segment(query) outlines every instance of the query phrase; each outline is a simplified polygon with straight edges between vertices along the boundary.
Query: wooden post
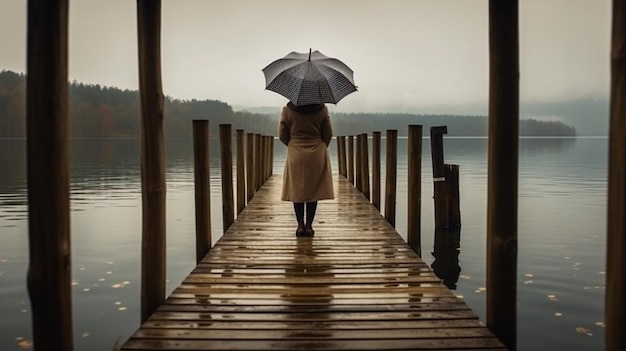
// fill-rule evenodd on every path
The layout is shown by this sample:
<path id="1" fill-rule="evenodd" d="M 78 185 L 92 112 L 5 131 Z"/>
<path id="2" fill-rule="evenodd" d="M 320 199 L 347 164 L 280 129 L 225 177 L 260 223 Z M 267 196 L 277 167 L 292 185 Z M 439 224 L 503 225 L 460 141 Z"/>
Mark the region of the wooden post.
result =
<path id="1" fill-rule="evenodd" d="M 274 137 L 272 136 L 269 137 L 270 148 L 270 152 L 269 171 L 269 176 L 271 177 L 274 173 Z"/>
<path id="2" fill-rule="evenodd" d="M 380 199 L 381 177 L 381 150 L 380 146 L 381 138 L 381 132 L 375 130 L 373 133 L 372 160 L 372 203 L 376 209 L 380 211 Z"/>
<path id="3" fill-rule="evenodd" d="M 209 151 L 209 120 L 193 120 L 194 169 L 195 197 L 195 213 L 196 235 L 196 265 L 200 262 L 209 251 L 212 245 L 210 193 L 210 174 Z"/>
<path id="4" fill-rule="evenodd" d="M 246 169 L 247 191 L 247 202 L 250 202 L 255 193 L 254 178 L 254 133 L 247 133 L 247 137 L 246 148 L 247 149 L 246 156 Z"/>
<path id="5" fill-rule="evenodd" d="M 237 151 L 236 165 L 237 185 L 237 214 L 241 213 L 241 211 L 245 208 L 246 204 L 245 187 L 245 175 L 244 152 L 244 130 L 240 129 L 236 129 Z"/>
<path id="6" fill-rule="evenodd" d="M 363 135 L 356 135 L 356 142 L 355 149 L 356 147 L 355 160 L 355 183 L 356 187 L 359 191 L 359 192 L 363 193 L 363 186 L 362 163 L 362 144 L 361 140 Z"/>
<path id="7" fill-rule="evenodd" d="M 386 143 L 386 179 L 385 202 L 385 217 L 390 224 L 395 227 L 396 211 L 396 189 L 397 167 L 397 130 L 387 130 L 386 135 L 387 140 Z"/>
<path id="8" fill-rule="evenodd" d="M 448 218 L 447 228 L 456 229 L 461 227 L 459 184 L 459 165 L 444 164 L 445 184 L 446 188 L 445 192 L 447 201 L 447 220 Z"/>
<path id="9" fill-rule="evenodd" d="M 431 153 L 433 177 L 434 197 L 434 206 L 435 228 L 448 228 L 448 200 L 446 192 L 446 182 L 444 166 L 444 151 L 443 134 L 447 133 L 447 126 L 437 126 L 430 129 L 431 139 Z"/>
<path id="10" fill-rule="evenodd" d="M 413 250 L 421 257 L 421 183 L 422 151 L 422 141 L 423 133 L 421 125 L 409 125 L 408 136 L 408 192 L 407 196 L 408 202 L 408 214 L 407 241 Z"/>
<path id="11" fill-rule="evenodd" d="M 355 179 L 354 172 L 354 145 L 353 136 L 348 136 L 348 145 L 347 149 L 348 153 L 347 155 L 348 175 L 348 179 L 354 186 L 354 177 Z"/>
<path id="12" fill-rule="evenodd" d="M 623 213 L 626 213 L 626 158 L 626 101 L 624 97 L 626 93 L 626 2 L 614 0 L 612 18 L 611 67 L 611 84 L 608 183 L 607 256 L 605 306 L 605 316 L 606 324 L 605 343 L 606 350 L 626 350 L 626 337 L 623 332 L 626 327 L 626 224 Z"/>
<path id="13" fill-rule="evenodd" d="M 518 188 L 519 81 L 518 0 L 489 0 L 489 29 L 490 64 L 488 165 L 487 238 L 486 313 L 487 325 L 509 350 L 514 351 L 516 347 L 517 315 L 516 311 L 517 293 L 517 236 L 518 218 L 517 214 Z"/>
<path id="14" fill-rule="evenodd" d="M 255 134 L 255 159 L 254 164 L 255 188 L 257 192 L 260 189 L 262 185 L 261 173 L 262 167 L 262 154 L 263 156 L 261 145 L 261 134 Z"/>
<path id="15" fill-rule="evenodd" d="M 265 166 L 266 164 L 264 175 L 265 173 L 264 179 L 266 182 L 269 178 L 271 173 L 270 168 L 271 170 L 271 157 L 270 136 L 265 136 L 265 146 L 266 144 L 265 151 L 266 156 L 265 159 Z"/>
<path id="16" fill-rule="evenodd" d="M 232 167 L 232 128 L 230 124 L 220 124 L 219 128 L 221 155 L 221 169 L 222 191 L 222 198 L 223 230 L 224 234 L 234 221 L 234 209 L 233 190 Z"/>
<path id="17" fill-rule="evenodd" d="M 166 277 L 166 228 L 165 224 L 166 212 L 166 188 L 163 123 L 164 111 L 164 99 L 162 90 L 160 44 L 161 14 L 161 0 L 138 0 L 138 33 L 139 83 L 141 114 L 141 136 L 142 218 L 142 249 L 141 322 L 145 322 L 148 318 L 162 303 L 165 299 Z"/>
<path id="18" fill-rule="evenodd" d="M 338 136 L 336 137 L 337 141 L 337 151 L 338 169 L 338 173 L 343 176 L 346 177 L 346 173 L 345 152 L 345 137 L 343 136 Z"/>
<path id="19" fill-rule="evenodd" d="M 68 1 L 30 0 L 28 4 L 27 69 L 27 156 L 29 259 L 27 281 L 32 313 L 33 341 L 37 350 L 73 350 L 71 274 L 68 138 Z"/>
<path id="20" fill-rule="evenodd" d="M 369 155 L 368 137 L 367 133 L 361 134 L 361 166 L 362 188 L 362 193 L 369 201 L 370 197 L 370 193 L 369 170 L 369 161 L 368 163 Z"/>

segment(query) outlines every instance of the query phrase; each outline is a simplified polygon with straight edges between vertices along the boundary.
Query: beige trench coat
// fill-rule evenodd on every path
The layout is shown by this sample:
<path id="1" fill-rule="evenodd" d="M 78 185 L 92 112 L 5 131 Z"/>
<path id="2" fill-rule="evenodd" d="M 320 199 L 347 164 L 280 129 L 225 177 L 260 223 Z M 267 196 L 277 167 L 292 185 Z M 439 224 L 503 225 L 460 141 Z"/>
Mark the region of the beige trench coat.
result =
<path id="1" fill-rule="evenodd" d="M 333 132 L 328 109 L 325 105 L 320 110 L 307 113 L 302 113 L 285 105 L 282 111 L 279 126 L 279 138 L 287 147 L 283 179 L 282 200 L 296 202 L 310 202 L 334 198 L 333 181 L 328 146 L 331 141 Z"/>

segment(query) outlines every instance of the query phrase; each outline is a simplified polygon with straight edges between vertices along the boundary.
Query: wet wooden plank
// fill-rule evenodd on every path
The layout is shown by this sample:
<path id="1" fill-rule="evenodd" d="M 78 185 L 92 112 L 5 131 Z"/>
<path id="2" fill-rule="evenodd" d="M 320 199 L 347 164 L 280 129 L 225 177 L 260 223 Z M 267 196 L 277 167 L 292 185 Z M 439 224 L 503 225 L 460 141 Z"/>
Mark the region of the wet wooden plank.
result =
<path id="1" fill-rule="evenodd" d="M 463 350 L 506 349 L 465 303 L 451 292 L 432 271 L 408 246 L 395 230 L 351 184 L 339 176 L 335 178 L 336 199 L 319 203 L 314 238 L 296 238 L 294 232 L 296 225 L 291 203 L 280 201 L 281 176 L 273 176 L 263 186 L 221 239 L 150 318 L 123 345 L 122 350 Z"/>

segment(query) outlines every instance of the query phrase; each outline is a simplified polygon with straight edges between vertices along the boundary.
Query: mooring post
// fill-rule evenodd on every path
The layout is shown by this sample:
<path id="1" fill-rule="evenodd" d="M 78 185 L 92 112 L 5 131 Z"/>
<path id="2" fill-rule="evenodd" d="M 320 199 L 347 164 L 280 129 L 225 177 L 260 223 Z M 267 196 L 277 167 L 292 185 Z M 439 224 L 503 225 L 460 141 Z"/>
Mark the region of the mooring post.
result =
<path id="1" fill-rule="evenodd" d="M 245 175 L 244 152 L 244 130 L 240 129 L 236 129 L 236 139 L 237 145 L 236 168 L 237 190 L 237 214 L 241 213 L 246 206 L 245 185 Z"/>
<path id="2" fill-rule="evenodd" d="M 381 131 L 373 131 L 372 150 L 372 193 L 371 197 L 372 199 L 372 203 L 379 212 L 381 208 L 380 196 L 381 188 Z"/>
<path id="3" fill-rule="evenodd" d="M 409 125 L 408 138 L 408 192 L 407 196 L 408 204 L 408 214 L 407 241 L 413 250 L 421 257 L 421 183 L 422 151 L 422 142 L 423 134 L 422 125 Z"/>
<path id="4" fill-rule="evenodd" d="M 27 65 L 27 163 L 29 263 L 27 277 L 27 287 L 31 305 L 33 340 L 36 350 L 73 350 L 72 292 L 69 183 L 68 130 L 68 1 L 32 0 L 28 2 Z"/>
<path id="5" fill-rule="evenodd" d="M 614 0 L 612 17 L 611 66 L 610 122 L 609 139 L 608 194 L 606 260 L 606 278 L 605 307 L 606 331 L 605 338 L 606 350 L 626 350 L 626 336 L 624 332 L 626 325 L 626 226 L 623 215 L 626 211 L 626 180 L 624 176 L 626 172 L 626 101 L 625 97 L 626 91 L 626 2 Z"/>
<path id="6" fill-rule="evenodd" d="M 212 244 L 211 222 L 210 189 L 210 174 L 209 151 L 209 120 L 193 120 L 193 138 L 194 160 L 194 181 L 195 195 L 196 253 L 196 264 L 198 264 L 209 251 Z"/>
<path id="7" fill-rule="evenodd" d="M 232 128 L 230 124 L 219 124 L 219 130 L 221 157 L 221 164 L 222 196 L 223 233 L 224 231 L 224 234 L 234 221 L 234 208 L 233 191 L 232 168 Z"/>
<path id="8" fill-rule="evenodd" d="M 448 199 L 446 193 L 446 182 L 444 166 L 444 151 L 443 134 L 447 134 L 447 126 L 436 126 L 430 128 L 431 142 L 431 153 L 433 177 L 434 195 L 434 205 L 435 227 L 438 228 L 448 228 Z"/>
<path id="9" fill-rule="evenodd" d="M 446 187 L 445 191 L 447 202 L 447 218 L 448 220 L 447 227 L 453 229 L 460 228 L 461 226 L 460 204 L 459 175 L 459 165 L 444 164 L 445 183 Z"/>
<path id="10" fill-rule="evenodd" d="M 161 18 L 161 0 L 138 0 L 138 22 L 139 83 L 141 114 L 141 140 L 142 214 L 142 250 L 141 321 L 144 322 L 165 301 L 166 275 L 166 189 L 163 121 L 164 115 L 164 99 L 162 90 L 160 44 Z"/>
<path id="11" fill-rule="evenodd" d="M 396 193 L 397 171 L 397 130 L 386 130 L 386 177 L 385 200 L 385 205 L 384 209 L 385 213 L 385 217 L 390 224 L 395 227 L 396 213 Z"/>
<path id="12" fill-rule="evenodd" d="M 519 41 L 518 0 L 489 0 L 489 38 L 490 64 L 488 156 L 487 233 L 486 315 L 487 325 L 509 350 L 516 351 L 517 309 L 517 237 L 518 221 L 517 208 L 518 198 L 519 100 Z"/>

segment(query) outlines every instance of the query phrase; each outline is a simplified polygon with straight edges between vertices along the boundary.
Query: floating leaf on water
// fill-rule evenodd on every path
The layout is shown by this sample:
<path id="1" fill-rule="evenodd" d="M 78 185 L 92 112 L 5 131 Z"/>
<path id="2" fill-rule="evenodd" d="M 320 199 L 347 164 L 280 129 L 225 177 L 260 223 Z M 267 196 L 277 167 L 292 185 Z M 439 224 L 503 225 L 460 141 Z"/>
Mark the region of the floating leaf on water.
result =
<path id="1" fill-rule="evenodd" d="M 527 280 L 525 281 L 524 282 L 525 286 L 526 285 L 534 283 L 534 281 L 532 280 Z"/>
<path id="2" fill-rule="evenodd" d="M 556 312 L 555 315 L 557 317 L 561 317 L 563 314 L 559 312 Z"/>
<path id="3" fill-rule="evenodd" d="M 73 279 L 71 283 L 72 286 L 75 286 L 79 284 L 79 280 L 77 279 Z"/>
<path id="4" fill-rule="evenodd" d="M 547 297 L 552 301 L 558 301 L 558 299 L 556 295 L 552 294 L 548 294 Z"/>
<path id="5" fill-rule="evenodd" d="M 583 327 L 577 327 L 576 330 L 576 332 L 581 334 L 585 334 L 589 336 L 593 336 L 592 331 L 588 329 Z"/>
<path id="6" fill-rule="evenodd" d="M 529 277 L 530 278 L 534 277 L 534 274 L 528 273 L 527 274 L 526 272 L 525 277 Z"/>
<path id="7" fill-rule="evenodd" d="M 88 288 L 83 288 L 82 291 L 87 292 L 88 292 L 92 289 Z"/>
<path id="8" fill-rule="evenodd" d="M 464 295 L 458 294 L 456 295 L 455 296 L 459 299 L 463 299 L 464 297 Z"/>
<path id="9" fill-rule="evenodd" d="M 121 284 L 128 285 L 130 284 L 130 281 L 125 281 Z"/>
<path id="10" fill-rule="evenodd" d="M 80 335 L 84 338 L 85 338 L 91 335 L 90 334 L 89 332 L 84 332 Z"/>
<path id="11" fill-rule="evenodd" d="M 127 310 L 127 307 L 122 306 L 118 308 L 119 311 L 123 311 Z"/>
<path id="12" fill-rule="evenodd" d="M 110 275 L 114 272 L 111 271 L 107 271 L 106 274 L 108 275 Z"/>
<path id="13" fill-rule="evenodd" d="M 604 275 L 607 273 L 604 271 L 600 271 L 599 274 Z"/>
<path id="14" fill-rule="evenodd" d="M 5 263 L 9 261 L 9 258 L 8 257 L 4 257 L 0 259 L 0 263 Z"/>
<path id="15" fill-rule="evenodd" d="M 470 275 L 460 275 L 459 278 L 462 279 L 468 280 L 472 279 Z"/>
<path id="16" fill-rule="evenodd" d="M 116 305 L 121 305 L 122 303 L 118 301 L 118 302 L 113 303 Z"/>
<path id="17" fill-rule="evenodd" d="M 605 328 L 605 323 L 600 321 L 598 322 L 596 322 L 595 325 L 600 327 Z"/>
<path id="18" fill-rule="evenodd" d="M 104 282 L 105 280 L 105 278 L 101 278 L 97 281 Z"/>

